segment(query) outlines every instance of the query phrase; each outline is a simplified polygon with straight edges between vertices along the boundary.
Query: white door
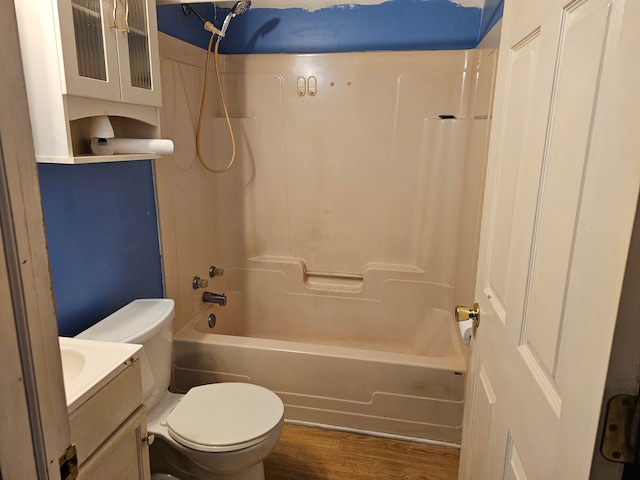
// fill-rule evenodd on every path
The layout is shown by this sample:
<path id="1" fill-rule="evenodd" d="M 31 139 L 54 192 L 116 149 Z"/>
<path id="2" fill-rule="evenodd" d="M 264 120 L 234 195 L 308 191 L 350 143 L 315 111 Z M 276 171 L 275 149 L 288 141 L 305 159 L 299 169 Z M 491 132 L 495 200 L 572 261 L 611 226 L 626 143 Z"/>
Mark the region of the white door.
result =
<path id="1" fill-rule="evenodd" d="M 562 480 L 588 478 L 619 299 L 640 183 L 640 56 L 640 2 L 633 0 L 506 0 L 505 6 L 475 295 L 480 305 L 480 324 L 473 344 L 468 382 L 459 479 L 498 479 Z"/>

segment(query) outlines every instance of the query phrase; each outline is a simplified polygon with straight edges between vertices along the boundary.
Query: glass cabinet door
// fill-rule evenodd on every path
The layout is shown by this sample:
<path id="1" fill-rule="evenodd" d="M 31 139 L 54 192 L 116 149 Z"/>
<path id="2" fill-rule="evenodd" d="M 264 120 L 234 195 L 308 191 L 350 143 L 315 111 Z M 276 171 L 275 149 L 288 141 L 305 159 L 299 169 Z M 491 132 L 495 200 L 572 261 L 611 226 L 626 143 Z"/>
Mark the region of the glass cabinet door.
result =
<path id="1" fill-rule="evenodd" d="M 128 35 L 129 59 L 130 71 L 130 81 L 132 86 L 149 90 L 152 88 L 151 69 L 149 53 L 149 34 L 146 16 L 146 6 L 144 0 L 128 0 L 127 4 L 129 9 L 128 26 L 129 30 Z"/>
<path id="2" fill-rule="evenodd" d="M 85 77 L 105 81 L 107 80 L 105 51 L 103 37 L 104 39 L 101 5 L 101 0 L 71 0 L 72 10 L 78 68 L 78 75 Z"/>
<path id="3" fill-rule="evenodd" d="M 67 94 L 118 101 L 120 97 L 115 20 L 117 11 L 112 0 L 58 0 L 58 11 L 60 23 L 60 33 L 63 50 L 62 55 L 64 66 L 64 83 Z"/>
<path id="4" fill-rule="evenodd" d="M 128 103 L 155 105 L 159 106 L 161 102 L 159 86 L 159 66 L 157 28 L 155 6 L 155 2 L 151 0 L 115 0 L 124 3 L 124 21 L 127 31 L 121 31 L 118 37 L 118 47 L 120 51 L 120 62 L 123 100 Z"/>

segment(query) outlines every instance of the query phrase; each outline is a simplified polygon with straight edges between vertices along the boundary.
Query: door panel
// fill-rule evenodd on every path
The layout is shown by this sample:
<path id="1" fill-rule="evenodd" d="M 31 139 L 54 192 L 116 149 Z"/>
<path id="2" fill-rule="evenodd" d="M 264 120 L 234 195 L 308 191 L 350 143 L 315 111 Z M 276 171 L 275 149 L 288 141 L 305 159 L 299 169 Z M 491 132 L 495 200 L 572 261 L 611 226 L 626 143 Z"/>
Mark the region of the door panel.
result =
<path id="1" fill-rule="evenodd" d="M 522 193 L 522 188 L 526 186 L 526 179 L 530 176 L 532 167 L 535 174 L 535 165 L 527 164 L 525 134 L 530 129 L 528 124 L 535 99 L 534 83 L 539 44 L 539 30 L 521 42 L 510 53 L 510 61 L 507 82 L 514 87 L 509 90 L 509 97 L 505 103 L 503 115 L 514 120 L 504 124 L 504 131 L 500 139 L 500 156 L 514 160 L 509 162 L 502 162 L 500 169 L 495 172 L 498 177 L 497 182 L 500 187 L 496 192 L 492 215 L 491 229 L 493 250 L 488 252 L 489 258 L 488 284 L 485 288 L 489 291 L 499 312 L 504 312 L 508 285 L 510 260 L 515 253 L 511 250 L 513 221 L 516 215 L 522 215 L 515 209 L 516 191 Z"/>
<path id="2" fill-rule="evenodd" d="M 470 442 L 475 445 L 488 445 L 491 439 L 492 429 L 495 425 L 495 409 L 496 397 L 485 369 L 479 358 L 477 363 L 480 363 L 479 370 L 473 389 L 473 395 L 476 400 L 473 407 L 472 414 L 477 421 Z M 470 452 L 471 458 L 470 464 L 472 464 L 476 474 L 481 473 L 483 478 L 489 474 L 489 469 L 490 465 L 487 457 L 481 449 L 476 449 Z M 467 478 L 472 478 L 467 471 Z"/>
<path id="3" fill-rule="evenodd" d="M 582 182 L 585 172 L 596 90 L 600 74 L 599 66 L 604 52 L 606 31 L 610 18 L 610 7 L 606 2 L 581 4 L 563 12 L 559 58 L 549 122 L 549 133 L 545 142 L 534 237 L 528 290 L 522 324 L 522 344 L 536 357 L 547 375 L 553 378 L 556 368 L 556 358 L 563 319 L 563 308 L 576 221 L 581 194 Z"/>
<path id="4" fill-rule="evenodd" d="M 528 477 L 520 460 L 517 450 L 511 441 L 509 444 L 509 460 L 506 466 L 506 471 L 504 477 L 507 480 L 528 480 Z"/>

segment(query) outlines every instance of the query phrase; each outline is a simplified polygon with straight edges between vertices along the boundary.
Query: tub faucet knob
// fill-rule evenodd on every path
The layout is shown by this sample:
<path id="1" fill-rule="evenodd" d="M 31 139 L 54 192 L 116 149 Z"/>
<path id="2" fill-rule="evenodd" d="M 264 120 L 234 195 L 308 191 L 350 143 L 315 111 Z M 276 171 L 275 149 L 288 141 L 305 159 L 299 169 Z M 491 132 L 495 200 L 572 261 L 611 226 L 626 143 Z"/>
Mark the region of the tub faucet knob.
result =
<path id="1" fill-rule="evenodd" d="M 209 276 L 212 278 L 218 276 L 223 276 L 224 274 L 224 269 L 213 266 L 211 266 L 209 270 Z"/>
<path id="2" fill-rule="evenodd" d="M 197 276 L 193 278 L 192 285 L 193 289 L 204 288 L 208 287 L 208 280 L 201 278 Z"/>

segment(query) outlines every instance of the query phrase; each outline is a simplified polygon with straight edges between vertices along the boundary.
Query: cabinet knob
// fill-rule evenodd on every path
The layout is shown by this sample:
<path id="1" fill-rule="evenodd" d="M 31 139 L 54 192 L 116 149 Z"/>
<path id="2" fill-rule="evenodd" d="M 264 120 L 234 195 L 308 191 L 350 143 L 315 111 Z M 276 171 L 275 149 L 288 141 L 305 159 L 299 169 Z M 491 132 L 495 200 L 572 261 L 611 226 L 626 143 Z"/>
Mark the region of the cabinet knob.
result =
<path id="1" fill-rule="evenodd" d="M 142 437 L 142 442 L 147 444 L 150 445 L 154 442 L 155 438 L 156 437 L 152 434 L 149 434 Z"/>

